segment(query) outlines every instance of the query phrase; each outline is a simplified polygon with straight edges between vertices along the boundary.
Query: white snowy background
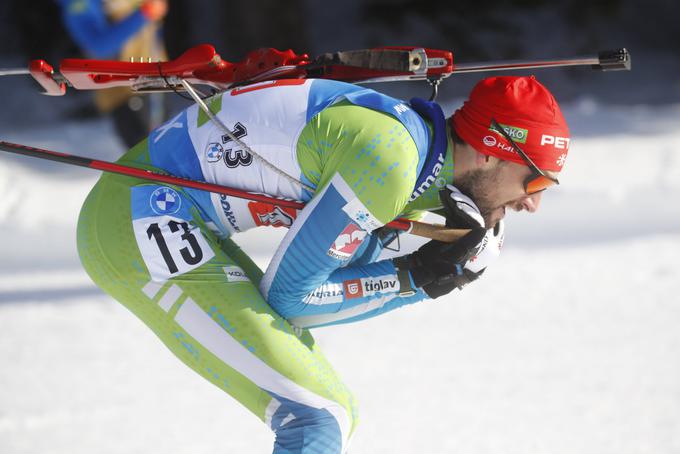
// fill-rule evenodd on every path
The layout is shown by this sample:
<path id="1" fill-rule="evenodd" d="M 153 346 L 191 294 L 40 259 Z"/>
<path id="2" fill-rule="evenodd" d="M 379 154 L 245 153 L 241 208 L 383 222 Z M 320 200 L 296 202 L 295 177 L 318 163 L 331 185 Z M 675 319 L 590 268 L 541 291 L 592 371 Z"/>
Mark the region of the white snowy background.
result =
<path id="1" fill-rule="evenodd" d="M 515 453 L 672 454 L 680 450 L 680 105 L 604 105 L 583 97 L 562 106 L 573 132 L 572 150 L 559 187 L 546 193 L 538 214 L 509 215 L 503 256 L 480 280 L 461 292 L 356 324 L 317 330 L 314 336 L 359 400 L 361 420 L 350 453 Z M 241 406 L 176 360 L 144 325 L 90 282 L 77 261 L 75 228 L 79 207 L 99 172 L 0 154 L 0 454 L 50 453 L 263 453 L 271 451 L 273 436 L 265 426 Z M 123 151 L 108 121 L 41 123 L 23 127 L 0 126 L 0 139 L 112 160 Z M 264 267 L 282 232 L 256 230 L 236 238 Z"/>

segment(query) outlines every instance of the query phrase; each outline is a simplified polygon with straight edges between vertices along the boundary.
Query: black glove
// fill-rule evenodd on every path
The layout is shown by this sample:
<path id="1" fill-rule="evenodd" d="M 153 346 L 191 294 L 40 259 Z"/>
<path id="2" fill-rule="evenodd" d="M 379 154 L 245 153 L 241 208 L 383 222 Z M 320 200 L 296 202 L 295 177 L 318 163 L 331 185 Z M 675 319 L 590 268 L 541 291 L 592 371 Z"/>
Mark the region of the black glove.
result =
<path id="1" fill-rule="evenodd" d="M 416 251 L 406 256 L 395 259 L 395 266 L 401 271 L 405 270 L 409 271 L 416 287 L 422 288 L 432 299 L 448 293 L 456 288 L 461 288 L 481 275 L 483 271 L 476 273 L 462 267 L 477 251 L 480 243 L 486 234 L 486 230 L 478 228 L 473 230 L 454 243 L 449 243 L 433 240 L 422 246 Z"/>
<path id="2" fill-rule="evenodd" d="M 487 233 L 482 216 L 473 201 L 459 192 L 452 185 L 439 192 L 443 207 L 443 213 L 446 217 L 446 225 L 450 227 L 471 229 L 470 232 L 454 243 L 447 243 L 434 240 L 427 243 L 413 253 L 393 260 L 400 274 L 407 270 L 413 279 L 415 286 L 421 288 L 433 299 L 448 293 L 456 288 L 461 288 L 476 279 L 483 273 L 484 269 L 475 272 L 465 268 L 464 265 L 477 254 Z M 404 277 L 400 276 L 400 282 L 405 281 Z"/>
<path id="3" fill-rule="evenodd" d="M 458 189 L 451 185 L 448 185 L 438 193 L 443 207 L 440 212 L 446 219 L 446 226 L 453 228 L 465 228 L 470 229 L 481 228 L 485 228 L 485 223 L 479 209 L 471 198 L 461 193 Z"/>

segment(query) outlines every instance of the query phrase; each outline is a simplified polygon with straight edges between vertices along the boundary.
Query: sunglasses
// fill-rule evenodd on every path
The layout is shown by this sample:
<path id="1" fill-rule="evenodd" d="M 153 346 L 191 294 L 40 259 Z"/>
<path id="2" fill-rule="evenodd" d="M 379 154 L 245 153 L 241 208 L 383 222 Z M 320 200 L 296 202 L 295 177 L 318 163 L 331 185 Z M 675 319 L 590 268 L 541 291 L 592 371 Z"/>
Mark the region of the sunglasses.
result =
<path id="1" fill-rule="evenodd" d="M 524 187 L 526 195 L 531 195 L 543 191 L 549 187 L 559 184 L 559 180 L 546 174 L 534 164 L 534 163 L 528 156 L 514 141 L 498 122 L 492 118 L 491 123 L 493 130 L 501 134 L 511 145 L 516 152 L 524 161 L 530 169 L 532 173 L 524 180 Z"/>

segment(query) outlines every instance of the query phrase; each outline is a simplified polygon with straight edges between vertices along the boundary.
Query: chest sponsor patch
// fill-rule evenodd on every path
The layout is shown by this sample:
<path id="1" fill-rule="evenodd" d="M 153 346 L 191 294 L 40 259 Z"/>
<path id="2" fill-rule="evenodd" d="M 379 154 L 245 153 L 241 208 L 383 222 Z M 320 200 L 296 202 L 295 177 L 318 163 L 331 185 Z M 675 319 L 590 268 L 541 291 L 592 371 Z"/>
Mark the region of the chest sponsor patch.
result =
<path id="1" fill-rule="evenodd" d="M 248 208 L 254 221 L 257 226 L 290 227 L 297 216 L 296 210 L 289 208 L 283 208 L 276 205 L 260 202 L 248 202 Z"/>
<path id="2" fill-rule="evenodd" d="M 360 199 L 356 198 L 346 204 L 342 209 L 347 215 L 363 229 L 369 232 L 374 230 L 383 226 L 381 222 L 371 214 L 371 213 L 361 201 Z"/>
<path id="3" fill-rule="evenodd" d="M 161 215 L 175 214 L 180 210 L 181 204 L 181 199 L 178 193 L 170 187 L 160 187 L 151 194 L 149 203 L 154 213 Z"/>
<path id="4" fill-rule="evenodd" d="M 339 260 L 349 260 L 356 251 L 368 233 L 354 223 L 349 223 L 342 231 L 335 240 L 327 252 L 328 255 Z"/>
<path id="5" fill-rule="evenodd" d="M 351 299 L 363 297 L 363 289 L 361 279 L 352 279 L 354 280 L 343 281 L 344 292 L 346 299 Z"/>
<path id="6" fill-rule="evenodd" d="M 390 275 L 372 277 L 343 281 L 343 287 L 345 295 L 345 300 L 364 297 L 375 295 L 377 293 L 388 293 L 398 291 L 399 287 L 398 279 L 394 276 Z"/>
<path id="7" fill-rule="evenodd" d="M 210 142 L 206 148 L 205 156 L 207 161 L 211 163 L 218 162 L 222 160 L 224 154 L 224 150 L 221 144 L 214 142 Z"/>
<path id="8" fill-rule="evenodd" d="M 227 221 L 231 227 L 235 232 L 240 232 L 240 228 L 238 225 L 234 212 L 227 196 L 221 193 L 219 196 L 220 204 L 221 209 L 222 207 L 222 213 Z"/>
<path id="9" fill-rule="evenodd" d="M 305 298 L 305 304 L 320 305 L 337 303 L 341 303 L 343 300 L 343 285 L 339 284 L 332 284 L 328 285 L 325 285 L 315 290 Z"/>
<path id="10" fill-rule="evenodd" d="M 237 266 L 227 266 L 222 268 L 227 278 L 227 282 L 248 282 L 250 281 L 244 270 Z"/>

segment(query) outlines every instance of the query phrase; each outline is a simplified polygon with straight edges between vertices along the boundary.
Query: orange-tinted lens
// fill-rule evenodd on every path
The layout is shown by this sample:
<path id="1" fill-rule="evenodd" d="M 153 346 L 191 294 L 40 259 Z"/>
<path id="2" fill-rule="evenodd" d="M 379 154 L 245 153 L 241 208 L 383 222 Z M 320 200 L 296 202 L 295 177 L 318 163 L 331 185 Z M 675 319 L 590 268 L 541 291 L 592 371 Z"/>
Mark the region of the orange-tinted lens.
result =
<path id="1" fill-rule="evenodd" d="M 531 175 L 525 182 L 525 190 L 527 194 L 533 194 L 542 191 L 551 186 L 558 184 L 558 181 L 542 175 Z"/>

